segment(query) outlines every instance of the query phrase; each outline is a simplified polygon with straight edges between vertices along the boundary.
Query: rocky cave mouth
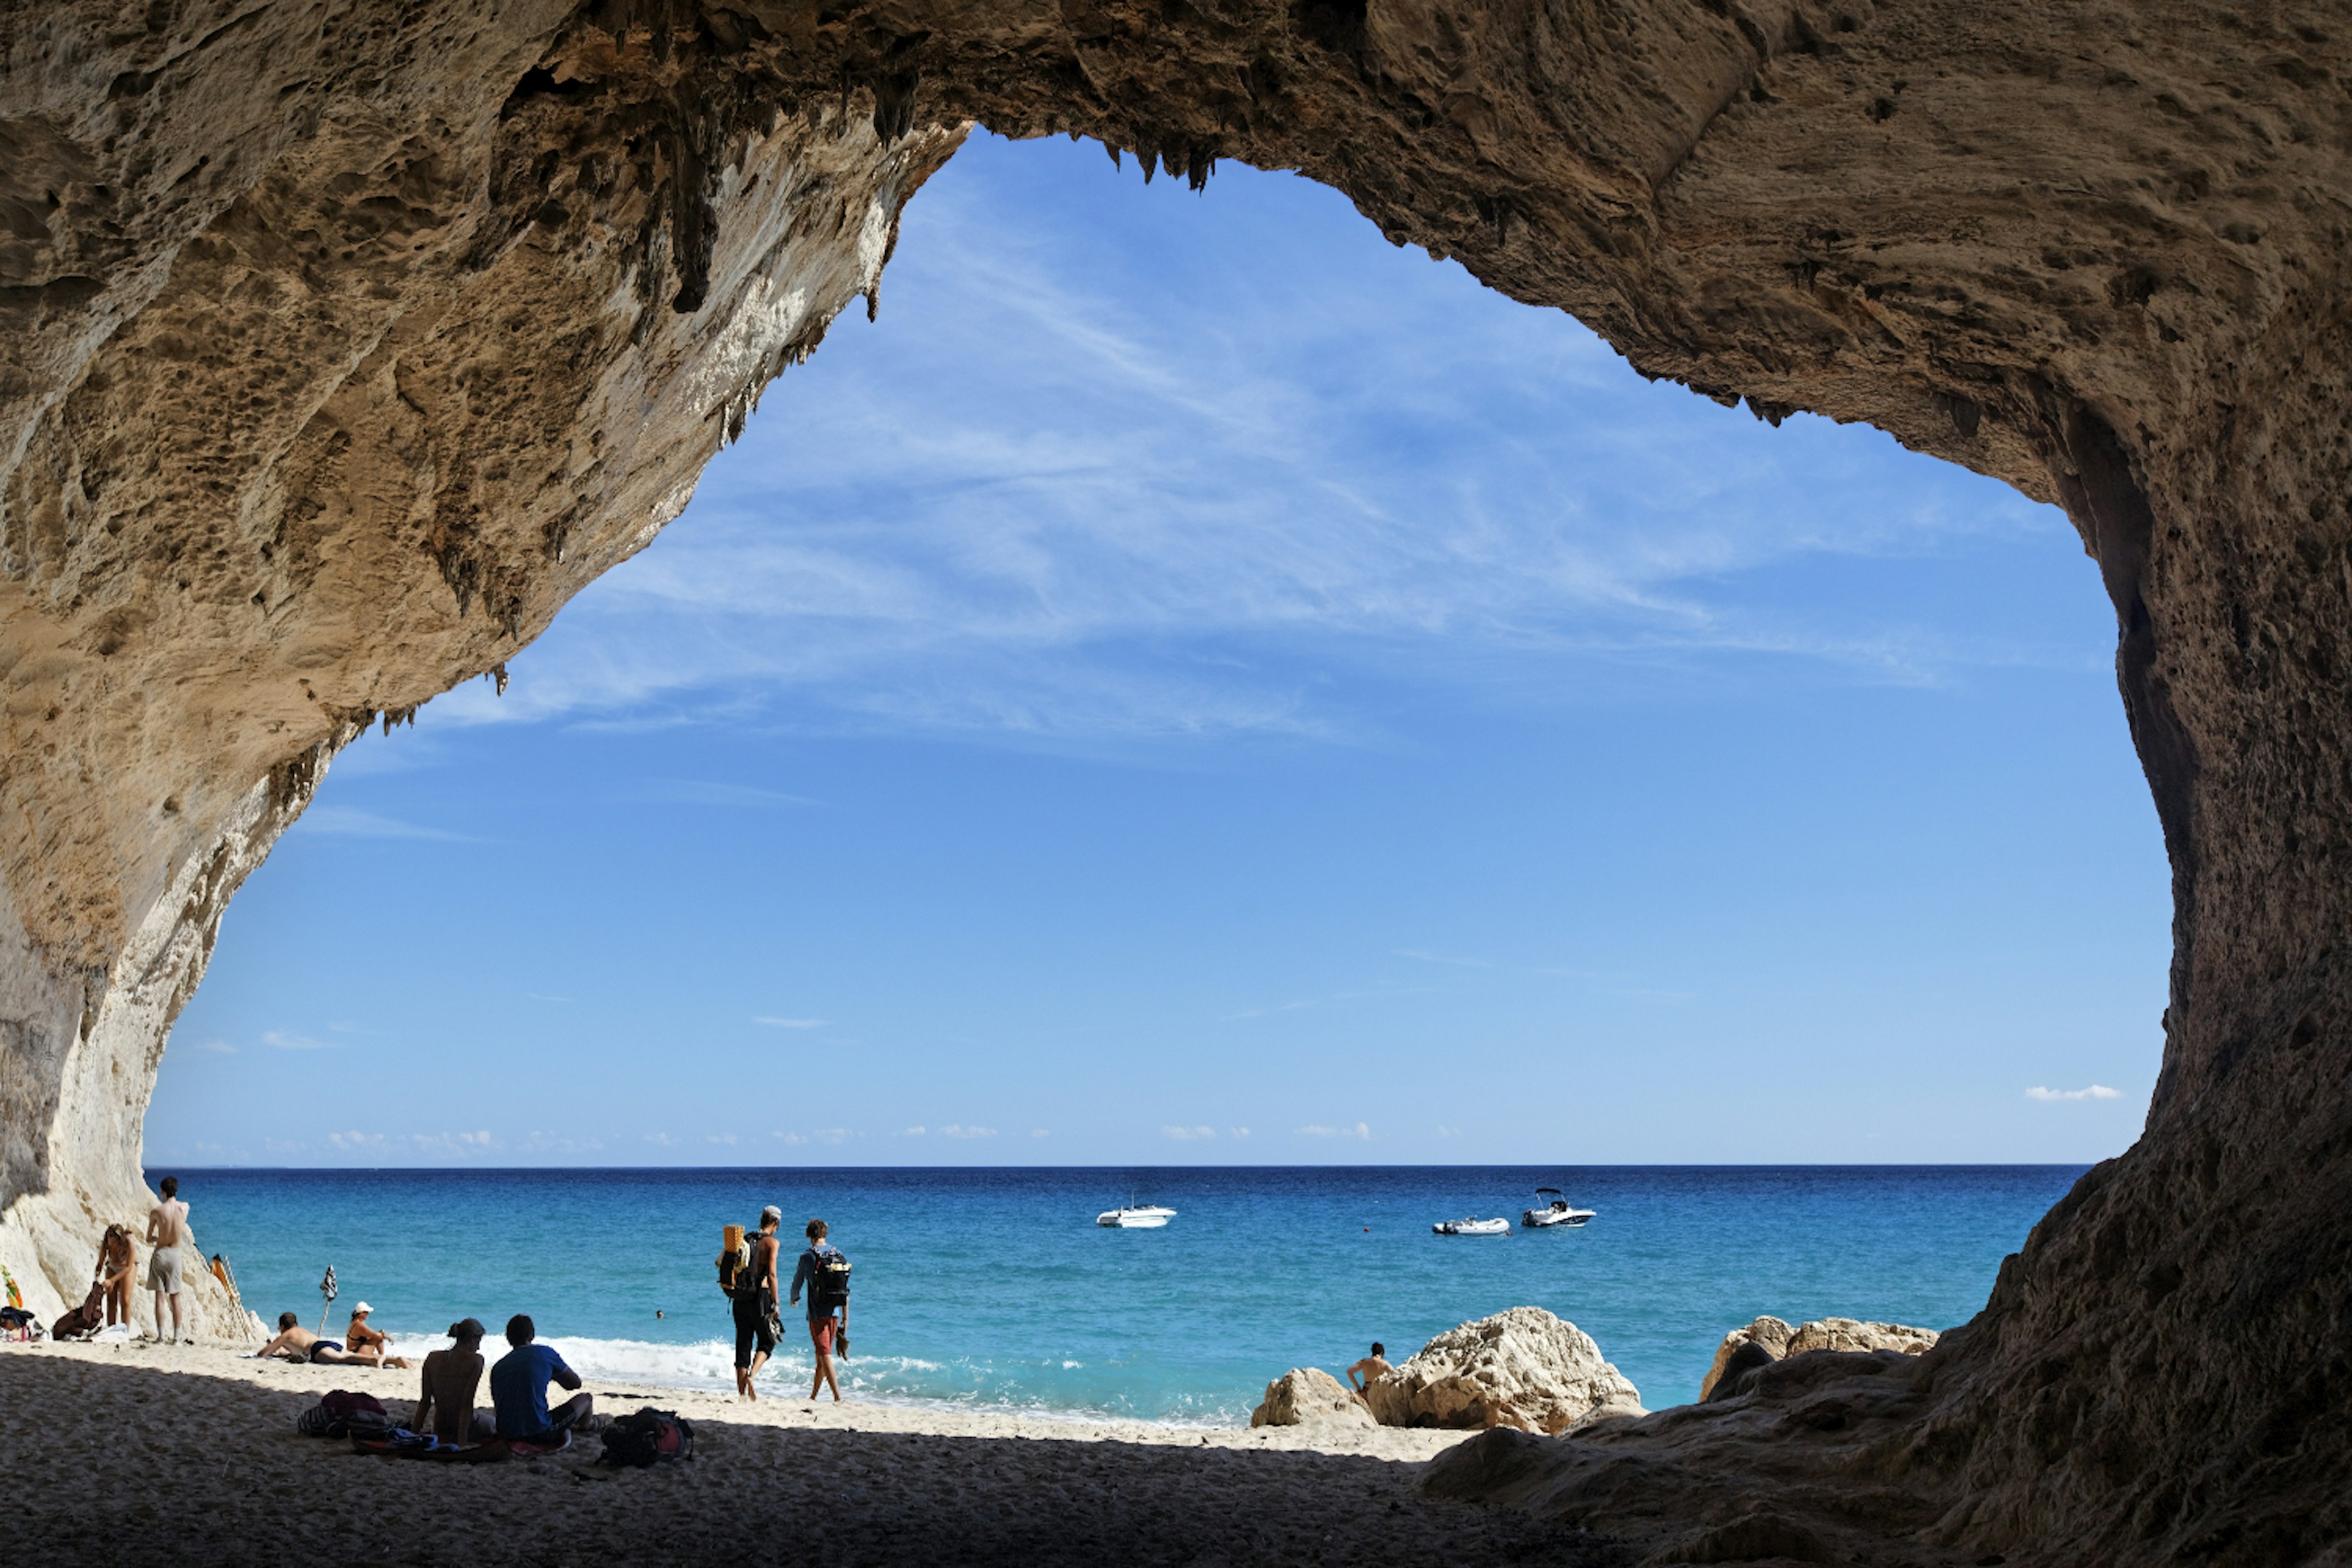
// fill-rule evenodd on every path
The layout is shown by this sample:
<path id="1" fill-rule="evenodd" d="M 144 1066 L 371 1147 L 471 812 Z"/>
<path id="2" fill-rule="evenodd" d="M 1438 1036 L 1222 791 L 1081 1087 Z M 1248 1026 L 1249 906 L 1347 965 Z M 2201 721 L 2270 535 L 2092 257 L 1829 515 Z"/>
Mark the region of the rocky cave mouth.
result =
<path id="1" fill-rule="evenodd" d="M 1898 1377 L 1826 1357 L 1803 1380 L 1568 1439 L 1482 1442 L 1443 1484 L 1587 1522 L 1678 1563 L 1826 1552 L 1879 1562 L 2333 1562 L 2352 1540 L 2344 1440 L 2352 1181 L 2340 859 L 2352 847 L 2344 683 L 2352 666 L 2352 409 L 2347 409 L 2352 52 L 2330 6 L 2152 16 L 2124 5 L 1640 4 L 1510 12 L 1408 1 L 1031 8 L 616 0 L 491 16 L 430 4 L 392 16 L 68 4 L 21 25 L 0 58 L 0 596 L 8 660 L 0 961 L 0 1254 L 24 1279 L 74 1280 L 104 1222 L 139 1212 L 139 1123 L 169 1025 L 202 974 L 223 908 L 352 735 L 505 662 L 577 589 L 650 541 L 772 378 L 881 281 L 901 208 L 976 121 L 1011 135 L 1085 135 L 1190 181 L 1223 159 L 1299 170 L 1342 191 L 1390 237 L 1449 256 L 1515 299 L 1569 309 L 1647 373 L 1776 420 L 1799 408 L 1864 422 L 2067 509 L 2117 609 L 2119 687 L 2174 868 L 2176 945 L 2164 1061 L 2145 1137 L 2084 1178 L 2005 1267 L 1984 1311 Z"/>

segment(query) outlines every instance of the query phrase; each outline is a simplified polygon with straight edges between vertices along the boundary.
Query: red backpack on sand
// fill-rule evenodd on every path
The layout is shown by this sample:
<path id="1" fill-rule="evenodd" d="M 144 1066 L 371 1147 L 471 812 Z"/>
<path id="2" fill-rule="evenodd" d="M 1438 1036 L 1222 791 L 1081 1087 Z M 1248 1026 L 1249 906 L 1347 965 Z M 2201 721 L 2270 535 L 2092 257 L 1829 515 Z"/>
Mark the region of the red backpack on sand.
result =
<path id="1" fill-rule="evenodd" d="M 650 1468 L 666 1459 L 691 1459 L 693 1445 L 692 1425 L 672 1412 L 657 1411 L 647 1405 L 636 1413 L 618 1418 L 603 1433 L 604 1450 L 600 1462 L 613 1467 Z"/>
<path id="2" fill-rule="evenodd" d="M 392 1424 L 383 1405 L 371 1394 L 337 1389 L 324 1395 L 319 1404 L 298 1416 L 298 1430 L 308 1436 L 326 1437 L 344 1437 L 355 1430 L 389 1430 Z"/>

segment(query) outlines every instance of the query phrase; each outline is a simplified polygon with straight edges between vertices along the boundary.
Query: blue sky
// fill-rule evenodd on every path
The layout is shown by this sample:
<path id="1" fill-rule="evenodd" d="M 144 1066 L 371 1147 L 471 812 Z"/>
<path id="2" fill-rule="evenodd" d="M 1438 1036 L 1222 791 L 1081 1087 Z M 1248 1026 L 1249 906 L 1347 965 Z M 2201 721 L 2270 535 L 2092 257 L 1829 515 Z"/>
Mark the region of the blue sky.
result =
<path id="1" fill-rule="evenodd" d="M 1391 247 L 1339 196 L 1294 177 L 1223 166 L 1202 195 L 1114 170 L 1097 146 L 976 139 L 911 204 L 875 325 L 845 315 L 818 355 L 780 380 L 680 521 L 516 658 L 505 697 L 476 682 L 425 707 L 415 729 L 361 740 L 229 914 L 211 973 L 173 1034 L 148 1125 L 149 1160 L 195 1164 L 2079 1161 L 2116 1152 L 2137 1134 L 2158 1060 L 2170 915 L 2160 840 L 2113 687 L 2113 615 L 2062 516 L 1870 431 L 1801 416 L 1779 428 L 1635 374 L 1577 322 L 1487 293 L 1456 266 Z"/>

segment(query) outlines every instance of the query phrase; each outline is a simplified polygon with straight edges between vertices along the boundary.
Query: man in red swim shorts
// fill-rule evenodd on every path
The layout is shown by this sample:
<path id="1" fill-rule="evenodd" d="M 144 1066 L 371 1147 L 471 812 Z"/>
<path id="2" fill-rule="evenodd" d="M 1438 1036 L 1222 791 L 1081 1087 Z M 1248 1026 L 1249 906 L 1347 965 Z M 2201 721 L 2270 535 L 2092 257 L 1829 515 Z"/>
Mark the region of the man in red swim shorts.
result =
<path id="1" fill-rule="evenodd" d="M 789 1302 L 798 1304 L 804 1286 L 808 1290 L 807 1323 L 814 1352 L 815 1372 L 810 1397 L 813 1401 L 829 1385 L 835 1402 L 842 1400 L 832 1362 L 837 1338 L 845 1328 L 846 1300 L 846 1266 L 837 1249 L 829 1245 L 826 1222 L 814 1217 L 804 1229 L 811 1245 L 800 1258 L 790 1289 Z"/>

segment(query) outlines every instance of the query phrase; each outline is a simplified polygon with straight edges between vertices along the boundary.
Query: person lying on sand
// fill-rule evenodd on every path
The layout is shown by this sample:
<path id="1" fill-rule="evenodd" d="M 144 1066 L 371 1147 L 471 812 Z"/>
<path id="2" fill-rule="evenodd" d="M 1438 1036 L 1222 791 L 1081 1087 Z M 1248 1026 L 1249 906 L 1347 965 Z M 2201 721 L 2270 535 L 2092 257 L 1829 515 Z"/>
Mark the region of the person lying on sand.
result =
<path id="1" fill-rule="evenodd" d="M 572 1398 L 551 1412 L 546 1403 L 546 1389 L 551 1382 L 569 1391 L 581 1391 L 583 1381 L 551 1347 L 535 1343 L 534 1321 L 527 1315 L 516 1314 L 506 1326 L 506 1337 L 512 1349 L 491 1368 L 489 1378 L 496 1414 L 496 1431 L 499 1439 L 546 1442 L 567 1431 L 593 1411 L 593 1397 L 585 1392 L 574 1392 Z"/>
<path id="2" fill-rule="evenodd" d="M 473 1408 L 486 1363 L 478 1349 L 486 1331 L 483 1324 L 470 1316 L 449 1326 L 448 1333 L 455 1342 L 451 1348 L 431 1352 L 423 1360 L 421 1394 L 410 1425 L 415 1431 L 429 1430 L 439 1438 L 461 1443 L 487 1441 L 496 1437 L 496 1422 L 490 1413 Z"/>
<path id="3" fill-rule="evenodd" d="M 322 1339 L 300 1327 L 296 1314 L 289 1311 L 279 1315 L 279 1334 L 254 1354 L 256 1359 L 273 1358 L 320 1365 L 351 1364 L 406 1369 L 411 1365 L 404 1358 L 386 1357 L 377 1351 L 350 1352 L 341 1342 Z"/>
<path id="4" fill-rule="evenodd" d="M 1357 1395 L 1362 1399 L 1370 1384 L 1394 1369 L 1384 1358 L 1384 1345 L 1379 1342 L 1372 1342 L 1369 1354 L 1348 1368 L 1347 1374 Z"/>

